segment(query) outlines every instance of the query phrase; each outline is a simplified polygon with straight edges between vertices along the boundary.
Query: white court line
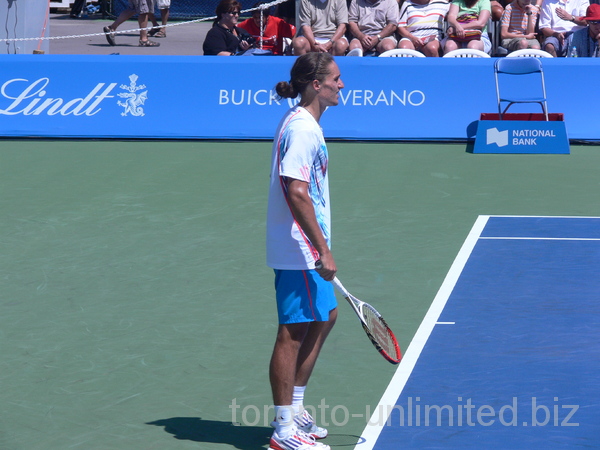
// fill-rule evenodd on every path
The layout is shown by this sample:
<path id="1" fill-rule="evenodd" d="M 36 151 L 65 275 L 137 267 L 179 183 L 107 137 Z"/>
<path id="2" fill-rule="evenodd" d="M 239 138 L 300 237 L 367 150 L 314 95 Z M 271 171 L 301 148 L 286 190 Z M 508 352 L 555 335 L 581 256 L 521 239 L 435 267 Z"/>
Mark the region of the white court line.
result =
<path id="1" fill-rule="evenodd" d="M 600 241 L 600 238 L 553 238 L 531 237 L 481 237 L 478 239 L 485 240 L 535 240 L 556 241 Z"/>
<path id="2" fill-rule="evenodd" d="M 467 261 L 471 254 L 490 216 L 479 216 L 462 246 L 428 311 L 405 353 L 391 381 L 362 433 L 361 438 L 355 448 L 362 450 L 372 450 L 395 404 L 406 384 L 427 341 L 435 326 L 441 313 L 461 274 Z"/>

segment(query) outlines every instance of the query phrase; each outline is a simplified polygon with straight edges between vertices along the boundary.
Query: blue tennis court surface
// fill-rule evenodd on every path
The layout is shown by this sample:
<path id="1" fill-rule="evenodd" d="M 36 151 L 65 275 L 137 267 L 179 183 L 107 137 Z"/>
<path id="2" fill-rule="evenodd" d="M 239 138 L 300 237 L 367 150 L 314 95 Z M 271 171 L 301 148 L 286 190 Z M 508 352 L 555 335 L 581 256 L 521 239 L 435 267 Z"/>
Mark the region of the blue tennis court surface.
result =
<path id="1" fill-rule="evenodd" d="M 475 224 L 373 416 L 363 434 L 365 441 L 357 449 L 438 448 L 561 448 L 600 447 L 600 218 L 480 216 Z"/>

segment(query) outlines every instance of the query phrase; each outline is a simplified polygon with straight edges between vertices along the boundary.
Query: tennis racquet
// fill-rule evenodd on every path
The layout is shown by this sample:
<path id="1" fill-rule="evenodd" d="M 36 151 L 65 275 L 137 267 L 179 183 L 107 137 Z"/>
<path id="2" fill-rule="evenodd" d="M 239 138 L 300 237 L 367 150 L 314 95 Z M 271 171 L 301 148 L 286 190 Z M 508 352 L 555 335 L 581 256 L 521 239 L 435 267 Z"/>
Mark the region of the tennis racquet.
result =
<path id="1" fill-rule="evenodd" d="M 364 330 L 374 346 L 384 358 L 393 364 L 398 364 L 402 357 L 401 352 L 396 337 L 380 314 L 372 305 L 360 300 L 349 293 L 336 276 L 331 282 L 335 287 L 346 299 L 357 315 Z M 317 269 L 321 267 L 321 262 L 317 261 L 315 265 Z"/>

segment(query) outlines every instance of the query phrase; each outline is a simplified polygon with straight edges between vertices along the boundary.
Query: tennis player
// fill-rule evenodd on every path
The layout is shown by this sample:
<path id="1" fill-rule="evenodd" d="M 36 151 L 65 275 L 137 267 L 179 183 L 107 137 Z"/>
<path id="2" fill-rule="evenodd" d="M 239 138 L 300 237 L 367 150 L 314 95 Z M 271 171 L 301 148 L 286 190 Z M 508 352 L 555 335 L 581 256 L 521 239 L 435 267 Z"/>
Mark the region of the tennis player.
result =
<path id="1" fill-rule="evenodd" d="M 329 53 L 308 53 L 297 58 L 291 70 L 291 81 L 277 83 L 276 90 L 279 96 L 285 98 L 301 97 L 299 104 L 288 111 L 279 124 L 273 146 L 267 222 L 267 264 L 275 271 L 275 285 L 279 324 L 276 341 L 270 364 L 270 378 L 275 408 L 274 432 L 269 445 L 271 450 L 329 450 L 330 447 L 315 440 L 327 436 L 327 430 L 317 426 L 309 413 L 303 408 L 304 392 L 320 351 L 337 317 L 337 304 L 331 282 L 337 270 L 330 248 L 330 209 L 328 179 L 328 153 L 319 121 L 325 109 L 339 103 L 339 91 L 344 87 L 338 67 Z M 315 270 L 315 263 L 319 259 L 323 265 Z"/>

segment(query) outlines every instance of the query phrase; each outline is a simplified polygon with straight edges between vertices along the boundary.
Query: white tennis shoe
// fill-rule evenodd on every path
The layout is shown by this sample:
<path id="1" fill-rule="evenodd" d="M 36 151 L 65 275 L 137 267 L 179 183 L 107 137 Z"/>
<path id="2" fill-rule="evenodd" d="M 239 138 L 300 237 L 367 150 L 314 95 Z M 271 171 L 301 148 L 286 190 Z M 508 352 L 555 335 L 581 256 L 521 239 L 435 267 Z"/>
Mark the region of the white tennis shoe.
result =
<path id="1" fill-rule="evenodd" d="M 315 438 L 301 430 L 296 428 L 294 432 L 288 438 L 280 438 L 275 431 L 271 437 L 269 450 L 331 450 L 329 446 L 322 443 L 316 442 Z"/>
<path id="2" fill-rule="evenodd" d="M 328 430 L 324 428 L 317 426 L 313 418 L 305 408 L 301 413 L 297 414 L 294 418 L 294 421 L 297 427 L 302 431 L 310 435 L 316 439 L 321 439 L 325 438 L 328 434 Z"/>

